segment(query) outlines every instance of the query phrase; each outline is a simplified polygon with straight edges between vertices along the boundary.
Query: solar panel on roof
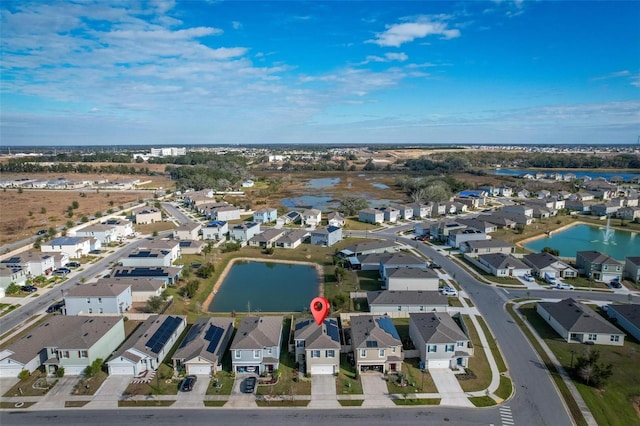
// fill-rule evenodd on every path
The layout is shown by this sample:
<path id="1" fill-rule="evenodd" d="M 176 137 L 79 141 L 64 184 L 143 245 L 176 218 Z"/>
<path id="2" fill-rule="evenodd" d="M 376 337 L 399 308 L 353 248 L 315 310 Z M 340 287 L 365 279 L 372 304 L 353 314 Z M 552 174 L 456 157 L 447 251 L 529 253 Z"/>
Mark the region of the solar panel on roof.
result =
<path id="1" fill-rule="evenodd" d="M 333 321 L 325 321 L 327 333 L 327 335 L 334 341 L 340 342 L 339 335 L 339 331 L 337 325 L 337 323 Z"/>
<path id="2" fill-rule="evenodd" d="M 378 318 L 377 320 L 379 327 L 383 329 L 383 330 L 397 339 L 401 339 L 400 338 L 395 327 L 392 322 L 391 318 L 386 317 L 386 318 L 382 317 L 384 318 Z"/>
<path id="3" fill-rule="evenodd" d="M 174 332 L 179 324 L 181 323 L 181 319 L 177 317 L 168 317 L 161 325 L 147 342 L 145 346 L 149 348 L 152 352 L 157 353 L 164 347 L 169 338 Z"/>
<path id="4" fill-rule="evenodd" d="M 205 339 L 210 341 L 210 342 L 207 348 L 207 352 L 214 352 L 225 330 L 219 327 L 211 326 L 205 335 Z"/>
<path id="5" fill-rule="evenodd" d="M 295 329 L 296 331 L 305 327 L 310 323 L 310 320 L 304 320 L 302 321 L 296 322 Z"/>

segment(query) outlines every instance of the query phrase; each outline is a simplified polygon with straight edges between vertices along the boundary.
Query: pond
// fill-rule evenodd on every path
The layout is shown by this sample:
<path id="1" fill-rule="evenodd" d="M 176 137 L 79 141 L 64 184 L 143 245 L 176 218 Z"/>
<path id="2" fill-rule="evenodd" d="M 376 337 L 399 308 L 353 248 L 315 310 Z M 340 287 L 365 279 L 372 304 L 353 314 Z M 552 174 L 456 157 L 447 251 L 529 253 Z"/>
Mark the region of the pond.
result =
<path id="1" fill-rule="evenodd" d="M 307 182 L 306 186 L 310 188 L 316 189 L 320 189 L 332 187 L 338 184 L 342 180 L 338 177 L 334 178 L 319 178 L 311 179 Z"/>
<path id="2" fill-rule="evenodd" d="M 617 260 L 624 262 L 625 257 L 640 254 L 640 237 L 637 232 L 627 231 L 616 229 L 610 229 L 610 235 L 608 239 L 605 237 L 607 230 L 605 226 L 597 226 L 585 224 L 579 224 L 561 231 L 552 233 L 551 237 L 544 237 L 525 243 L 524 247 L 530 250 L 537 252 L 548 246 L 559 251 L 561 257 L 575 257 L 577 251 L 594 250 L 602 252 L 612 257 Z"/>
<path id="3" fill-rule="evenodd" d="M 209 312 L 301 312 L 308 309 L 311 300 L 319 294 L 319 277 L 315 267 L 308 265 L 252 261 L 241 261 L 233 264 L 208 308 Z"/>

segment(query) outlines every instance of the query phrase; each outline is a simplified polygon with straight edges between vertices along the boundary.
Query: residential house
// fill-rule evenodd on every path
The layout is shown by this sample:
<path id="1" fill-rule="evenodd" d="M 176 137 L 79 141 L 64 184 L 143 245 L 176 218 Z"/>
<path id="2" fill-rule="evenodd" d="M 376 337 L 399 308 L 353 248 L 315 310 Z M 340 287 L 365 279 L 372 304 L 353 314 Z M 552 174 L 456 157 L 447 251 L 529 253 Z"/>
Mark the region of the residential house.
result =
<path id="1" fill-rule="evenodd" d="M 419 203 L 411 203 L 406 206 L 413 209 L 413 218 L 420 219 L 431 217 L 431 211 L 432 209 L 430 205 L 423 204 Z"/>
<path id="2" fill-rule="evenodd" d="M 333 375 L 338 373 L 340 368 L 340 353 L 341 345 L 340 332 L 336 318 L 325 318 L 319 326 L 313 319 L 296 319 L 294 330 L 294 349 L 295 359 L 305 373 L 309 375 Z"/>
<path id="3" fill-rule="evenodd" d="M 489 197 L 494 197 L 499 195 L 499 190 L 498 188 L 493 186 L 494 185 L 483 185 L 478 187 L 478 190 L 484 191 Z"/>
<path id="4" fill-rule="evenodd" d="M 61 252 L 67 254 L 69 258 L 79 258 L 83 256 L 88 255 L 91 250 L 101 248 L 101 242 L 96 239 L 85 237 L 59 237 L 41 245 L 41 252 Z"/>
<path id="5" fill-rule="evenodd" d="M 144 380 L 150 379 L 168 354 L 186 326 L 186 316 L 152 315 L 140 325 L 118 349 L 112 357 L 106 362 L 109 375 L 128 375 Z"/>
<path id="6" fill-rule="evenodd" d="M 28 277 L 27 271 L 19 267 L 12 267 L 5 265 L 0 265 L 0 288 L 2 289 L 2 293 L 4 296 L 4 291 L 12 284 L 19 286 L 25 285 Z"/>
<path id="7" fill-rule="evenodd" d="M 287 232 L 275 241 L 275 247 L 290 249 L 294 249 L 301 245 L 306 238 L 310 235 L 309 231 L 301 229 L 297 230 L 292 230 Z"/>
<path id="8" fill-rule="evenodd" d="M 431 217 L 435 217 L 444 216 L 447 214 L 447 204 L 445 203 L 435 203 L 431 204 L 432 209 L 431 216 Z"/>
<path id="9" fill-rule="evenodd" d="M 516 215 L 520 215 L 528 217 L 533 217 L 533 210 L 530 206 L 518 204 L 512 205 L 504 206 L 501 211 L 505 213 L 508 213 Z"/>
<path id="10" fill-rule="evenodd" d="M 608 201 L 603 203 L 599 203 L 591 205 L 591 214 L 597 216 L 604 216 L 615 215 L 616 212 L 621 209 L 620 204 L 612 201 Z"/>
<path id="11" fill-rule="evenodd" d="M 430 238 L 442 242 L 448 241 L 450 232 L 457 230 L 465 229 L 467 226 L 456 221 L 448 220 L 441 220 L 441 221 L 430 224 Z"/>
<path id="12" fill-rule="evenodd" d="M 22 268 L 28 275 L 33 277 L 43 275 L 48 275 L 56 268 L 55 265 L 54 255 L 40 252 L 24 252 L 1 261 L 0 265 L 4 265 L 13 268 Z"/>
<path id="13" fill-rule="evenodd" d="M 261 223 L 249 222 L 239 224 L 235 225 L 230 229 L 229 233 L 230 239 L 241 242 L 242 243 L 246 243 L 252 238 L 260 232 Z"/>
<path id="14" fill-rule="evenodd" d="M 524 209 L 531 212 L 531 217 L 523 214 L 512 213 L 503 211 L 497 211 L 491 214 L 490 217 L 504 218 L 516 223 L 518 225 L 529 225 L 535 221 L 532 210 L 528 209 Z M 493 223 L 493 219 L 488 217 L 486 218 L 484 217 L 482 218 Z"/>
<path id="15" fill-rule="evenodd" d="M 254 181 L 250 179 L 249 179 L 242 181 L 242 187 L 245 188 L 249 188 L 254 186 Z"/>
<path id="16" fill-rule="evenodd" d="M 241 319 L 235 336 L 230 347 L 232 363 L 232 372 L 237 373 L 247 373 L 260 374 L 264 372 L 272 372 L 279 368 L 280 350 L 282 337 L 283 321 L 283 316 L 246 316 Z"/>
<path id="17" fill-rule="evenodd" d="M 357 315 L 351 317 L 351 343 L 354 354 L 357 372 L 364 372 L 373 371 L 383 373 L 401 371 L 402 364 L 404 357 L 401 339 L 390 317 L 374 315 Z"/>
<path id="18" fill-rule="evenodd" d="M 344 227 L 345 225 L 345 218 L 343 214 L 339 212 L 331 212 L 327 214 L 327 218 L 328 224 L 329 226 L 340 227 Z"/>
<path id="19" fill-rule="evenodd" d="M 248 242 L 249 246 L 255 247 L 266 248 L 270 248 L 274 246 L 276 241 L 282 236 L 284 235 L 285 231 L 281 229 L 269 228 L 251 238 Z"/>
<path id="20" fill-rule="evenodd" d="M 258 210 L 253 213 L 253 221 L 259 224 L 262 223 L 269 223 L 277 221 L 277 209 L 273 208 L 263 208 Z"/>
<path id="21" fill-rule="evenodd" d="M 499 187 L 498 188 L 498 195 L 504 197 L 512 197 L 513 195 L 513 190 L 511 187 L 505 186 L 501 186 Z"/>
<path id="22" fill-rule="evenodd" d="M 144 207 L 137 209 L 132 212 L 134 217 L 135 223 L 140 225 L 145 224 L 149 224 L 162 221 L 162 214 L 161 210 L 153 207 Z"/>
<path id="23" fill-rule="evenodd" d="M 201 224 L 194 222 L 188 222 L 180 225 L 173 230 L 173 238 L 179 240 L 197 240 L 202 226 Z"/>
<path id="24" fill-rule="evenodd" d="M 595 203 L 578 200 L 565 200 L 565 205 L 568 210 L 574 211 L 585 214 L 591 212 L 591 206 Z"/>
<path id="25" fill-rule="evenodd" d="M 630 256 L 625 258 L 624 275 L 625 277 L 630 279 L 636 283 L 640 283 L 640 256 Z"/>
<path id="26" fill-rule="evenodd" d="M 65 253 L 53 253 L 54 265 L 56 269 L 65 267 L 69 262 L 69 256 Z M 92 239 L 92 241 L 96 241 L 98 240 Z"/>
<path id="27" fill-rule="evenodd" d="M 489 222 L 482 220 L 479 218 L 460 218 L 455 221 L 462 225 L 466 225 L 467 229 L 471 228 L 487 234 L 497 231 L 497 226 Z"/>
<path id="28" fill-rule="evenodd" d="M 530 267 L 526 265 L 521 261 L 509 254 L 499 253 L 492 253 L 490 254 L 481 254 L 477 257 L 480 267 L 486 271 L 498 277 L 522 276 L 531 272 Z"/>
<path id="29" fill-rule="evenodd" d="M 543 277 L 548 274 L 558 278 L 574 278 L 578 276 L 578 271 L 557 257 L 547 252 L 541 252 L 539 253 L 535 253 L 525 254 L 522 259 L 525 264 L 531 267 L 532 275 Z"/>
<path id="30" fill-rule="evenodd" d="M 48 373 L 53 375 L 60 368 L 64 368 L 65 376 L 74 376 L 81 375 L 88 366 L 98 359 L 105 359 L 121 344 L 125 337 L 124 322 L 123 317 L 96 317 L 55 315 L 46 317 L 44 321 L 33 328 L 21 337 L 3 347 L 0 351 L 0 377 L 8 377 L 17 378 L 23 369 L 31 373 L 43 365 Z"/>
<path id="31" fill-rule="evenodd" d="M 619 218 L 630 221 L 636 221 L 640 220 L 640 207 L 635 206 L 633 207 L 623 207 L 619 209 L 616 213 L 616 217 Z"/>
<path id="32" fill-rule="evenodd" d="M 525 199 L 530 197 L 531 195 L 529 191 L 525 189 L 521 189 L 516 192 L 516 197 L 520 199 Z"/>
<path id="33" fill-rule="evenodd" d="M 462 243 L 469 241 L 479 241 L 486 240 L 490 238 L 487 234 L 481 231 L 474 229 L 467 228 L 465 229 L 460 229 L 454 230 L 449 232 L 449 236 L 447 244 L 455 248 L 459 248 Z"/>
<path id="34" fill-rule="evenodd" d="M 342 240 L 342 228 L 330 226 L 325 226 L 311 231 L 311 237 L 310 241 L 312 245 L 316 245 L 329 247 L 337 242 Z"/>
<path id="35" fill-rule="evenodd" d="M 181 267 L 116 267 L 111 274 L 111 278 L 151 278 L 163 281 L 166 285 L 172 285 L 176 283 L 180 275 Z"/>
<path id="36" fill-rule="evenodd" d="M 412 267 L 400 267 L 395 269 L 389 269 L 387 272 L 385 282 L 385 286 L 386 290 L 405 291 L 413 290 L 430 291 L 437 291 L 439 284 L 439 275 L 431 269 L 424 269 Z"/>
<path id="37" fill-rule="evenodd" d="M 226 238 L 226 236 L 229 231 L 228 223 L 225 221 L 212 221 L 207 224 L 202 230 L 202 236 L 204 240 L 211 240 L 220 241 Z"/>
<path id="38" fill-rule="evenodd" d="M 197 205 L 192 207 L 195 211 L 207 218 L 214 218 L 217 216 L 216 209 L 223 208 L 231 206 L 226 202 L 221 202 L 213 201 Z"/>
<path id="39" fill-rule="evenodd" d="M 295 211 L 289 211 L 284 215 L 280 216 L 276 221 L 276 227 L 281 227 L 285 225 L 296 224 L 300 224 L 302 221 L 302 216 L 299 212 Z"/>
<path id="40" fill-rule="evenodd" d="M 209 218 L 218 221 L 225 221 L 240 220 L 240 208 L 236 206 L 230 205 L 225 205 L 223 206 L 219 206 L 211 209 L 207 216 Z"/>
<path id="41" fill-rule="evenodd" d="M 111 281 L 107 283 L 103 282 L 85 284 L 72 287 L 64 294 L 65 310 L 65 315 L 121 315 L 128 311 L 131 307 L 133 302 L 131 286 L 125 283 Z"/>
<path id="42" fill-rule="evenodd" d="M 614 280 L 620 281 L 622 277 L 623 264 L 603 253 L 593 250 L 587 251 L 578 251 L 576 254 L 576 265 L 579 272 L 584 273 L 587 277 L 596 281 L 607 282 Z"/>
<path id="43" fill-rule="evenodd" d="M 153 249 L 164 250 L 168 250 L 171 254 L 171 262 L 173 263 L 181 257 L 180 243 L 176 240 L 162 239 L 154 239 L 154 240 L 146 242 L 139 247 L 141 248 L 153 250 Z"/>
<path id="44" fill-rule="evenodd" d="M 401 253 L 393 253 L 380 259 L 379 270 L 381 278 L 386 281 L 387 276 L 390 274 L 391 270 L 401 268 L 407 268 L 428 269 L 428 262 L 425 260 L 409 254 Z"/>
<path id="45" fill-rule="evenodd" d="M 383 217 L 385 222 L 396 223 L 398 220 L 400 216 L 400 211 L 397 209 L 393 207 L 381 207 L 379 210 L 383 212 Z"/>
<path id="46" fill-rule="evenodd" d="M 515 246 L 512 244 L 499 239 L 491 239 L 489 240 L 468 241 L 461 244 L 459 248 L 463 253 L 467 253 L 471 255 L 487 254 L 492 253 L 504 253 L 506 254 L 515 253 Z"/>
<path id="47" fill-rule="evenodd" d="M 302 220 L 302 225 L 310 227 L 316 227 L 320 225 L 322 220 L 321 215 L 322 217 L 321 211 L 317 209 L 307 209 L 303 211 L 301 216 Z"/>
<path id="48" fill-rule="evenodd" d="M 116 230 L 116 239 L 123 239 L 129 237 L 134 233 L 133 228 L 133 224 L 129 221 L 124 219 L 118 218 L 109 218 L 103 222 L 102 221 L 102 225 L 113 226 Z"/>
<path id="49" fill-rule="evenodd" d="M 545 207 L 535 205 L 533 206 L 528 206 L 526 207 L 531 207 L 532 211 L 532 216 L 537 219 L 546 219 L 552 216 L 558 215 L 557 214 L 557 210 L 552 210 Z"/>
<path id="50" fill-rule="evenodd" d="M 115 226 L 100 224 L 94 224 L 75 230 L 75 237 L 85 237 L 94 238 L 101 242 L 102 244 L 106 244 L 117 241 L 118 235 L 117 230 Z"/>
<path id="51" fill-rule="evenodd" d="M 127 267 L 155 267 L 170 266 L 173 264 L 172 259 L 172 254 L 169 250 L 153 249 L 138 248 L 128 254 L 127 256 L 120 259 L 121 265 Z"/>
<path id="52" fill-rule="evenodd" d="M 196 320 L 172 357 L 174 372 L 177 373 L 183 370 L 188 375 L 204 375 L 210 377 L 222 370 L 222 361 L 234 330 L 233 319 L 226 317 L 205 317 Z"/>
<path id="53" fill-rule="evenodd" d="M 638 341 L 640 341 L 640 304 L 631 304 L 617 305 L 611 304 L 607 306 L 607 314 L 611 320 L 615 322 L 615 323 Z"/>
<path id="54" fill-rule="evenodd" d="M 132 303 L 146 303 L 151 296 L 162 296 L 163 291 L 166 289 L 166 284 L 161 280 L 141 277 L 139 278 L 124 278 L 120 279 L 116 278 L 101 278 L 95 283 L 100 286 L 106 286 L 114 284 L 119 284 L 125 286 L 129 286 L 131 289 L 131 299 Z"/>
<path id="55" fill-rule="evenodd" d="M 504 229 L 502 228 L 510 229 L 514 229 L 517 225 L 515 221 L 512 220 L 501 215 L 496 215 L 495 212 L 487 215 L 482 215 L 478 217 L 479 219 L 495 225 L 497 229 Z"/>
<path id="56" fill-rule="evenodd" d="M 602 317 L 588 306 L 576 301 L 572 298 L 568 298 L 557 302 L 537 302 L 536 311 L 561 337 L 569 343 L 586 343 L 619 346 L 623 346 L 625 334 Z"/>
<path id="57" fill-rule="evenodd" d="M 180 244 L 180 249 L 183 254 L 200 254 L 203 250 L 205 246 L 204 242 L 197 240 L 182 240 L 178 243 Z"/>
<path id="58" fill-rule="evenodd" d="M 367 299 L 370 312 L 376 314 L 387 314 L 391 316 L 395 316 L 399 313 L 420 312 L 447 312 L 449 308 L 448 297 L 437 291 L 373 291 L 367 292 Z"/>
<path id="59" fill-rule="evenodd" d="M 369 208 L 358 211 L 358 220 L 361 222 L 373 224 L 384 223 L 384 212 L 380 210 L 372 208 Z"/>
<path id="60" fill-rule="evenodd" d="M 358 256 L 379 253 L 392 253 L 396 252 L 401 248 L 395 242 L 387 240 L 372 240 L 352 245 L 345 247 L 340 253 L 343 257 Z"/>
<path id="61" fill-rule="evenodd" d="M 448 313 L 440 312 L 426 312 L 422 313 L 409 313 L 409 335 L 420 355 L 420 360 L 426 369 L 467 367 L 469 359 L 473 354 L 474 350 L 463 320 L 461 315 L 457 315 L 458 322 L 466 329 L 461 328 Z"/>
<path id="62" fill-rule="evenodd" d="M 412 206 L 406 205 L 396 205 L 395 207 L 398 211 L 399 212 L 399 216 L 401 219 L 408 220 L 413 219 L 414 215 L 414 210 Z"/>

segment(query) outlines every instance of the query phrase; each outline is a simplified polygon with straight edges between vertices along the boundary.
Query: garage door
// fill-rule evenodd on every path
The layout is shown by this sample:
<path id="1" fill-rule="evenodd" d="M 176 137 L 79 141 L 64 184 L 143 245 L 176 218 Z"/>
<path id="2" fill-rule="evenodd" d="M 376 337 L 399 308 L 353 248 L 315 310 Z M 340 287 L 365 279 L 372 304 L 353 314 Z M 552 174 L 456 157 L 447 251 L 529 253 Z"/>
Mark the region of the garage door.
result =
<path id="1" fill-rule="evenodd" d="M 134 367 L 132 366 L 109 366 L 109 374 L 112 375 L 134 375 Z"/>
<path id="2" fill-rule="evenodd" d="M 2 366 L 0 369 L 0 377 L 12 377 L 17 378 L 21 371 L 22 371 L 22 367 L 18 366 L 15 367 L 11 366 Z"/>
<path id="3" fill-rule="evenodd" d="M 614 274 L 609 274 L 603 273 L 601 276 L 601 280 L 606 283 L 608 283 L 619 276 L 616 275 Z"/>
<path id="4" fill-rule="evenodd" d="M 311 375 L 327 375 L 334 374 L 334 366 L 332 365 L 314 365 L 312 366 L 311 367 Z"/>
<path id="5" fill-rule="evenodd" d="M 429 360 L 428 363 L 428 367 L 429 369 L 434 368 L 449 368 L 450 362 L 449 360 Z"/>
<path id="6" fill-rule="evenodd" d="M 209 375 L 211 372 L 211 366 L 209 365 L 188 365 L 187 368 L 187 373 L 193 375 Z"/>

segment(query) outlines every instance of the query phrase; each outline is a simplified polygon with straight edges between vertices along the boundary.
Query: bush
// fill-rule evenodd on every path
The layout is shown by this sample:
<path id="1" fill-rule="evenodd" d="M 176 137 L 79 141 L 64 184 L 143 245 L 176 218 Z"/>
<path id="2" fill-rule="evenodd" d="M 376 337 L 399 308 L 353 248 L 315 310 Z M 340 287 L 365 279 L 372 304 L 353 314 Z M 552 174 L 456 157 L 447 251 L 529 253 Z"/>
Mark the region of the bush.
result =
<path id="1" fill-rule="evenodd" d="M 5 290 L 5 294 L 8 295 L 12 295 L 17 294 L 19 293 L 21 289 L 20 286 L 16 285 L 15 283 L 11 283 Z"/>
<path id="2" fill-rule="evenodd" d="M 91 365 L 87 366 L 84 372 L 84 373 L 87 378 L 92 377 L 96 374 L 101 371 L 103 364 L 103 359 L 97 358 Z"/>
<path id="3" fill-rule="evenodd" d="M 30 376 L 30 372 L 27 370 L 22 370 L 19 374 L 19 379 L 23 381 L 28 379 Z"/>
<path id="4" fill-rule="evenodd" d="M 64 376 L 65 371 L 64 367 L 59 367 L 56 372 L 56 376 L 59 378 L 65 377 Z"/>
<path id="5" fill-rule="evenodd" d="M 147 304 L 147 309 L 151 312 L 155 313 L 159 312 L 164 302 L 164 300 L 159 296 L 152 296 L 148 299 Z"/>

